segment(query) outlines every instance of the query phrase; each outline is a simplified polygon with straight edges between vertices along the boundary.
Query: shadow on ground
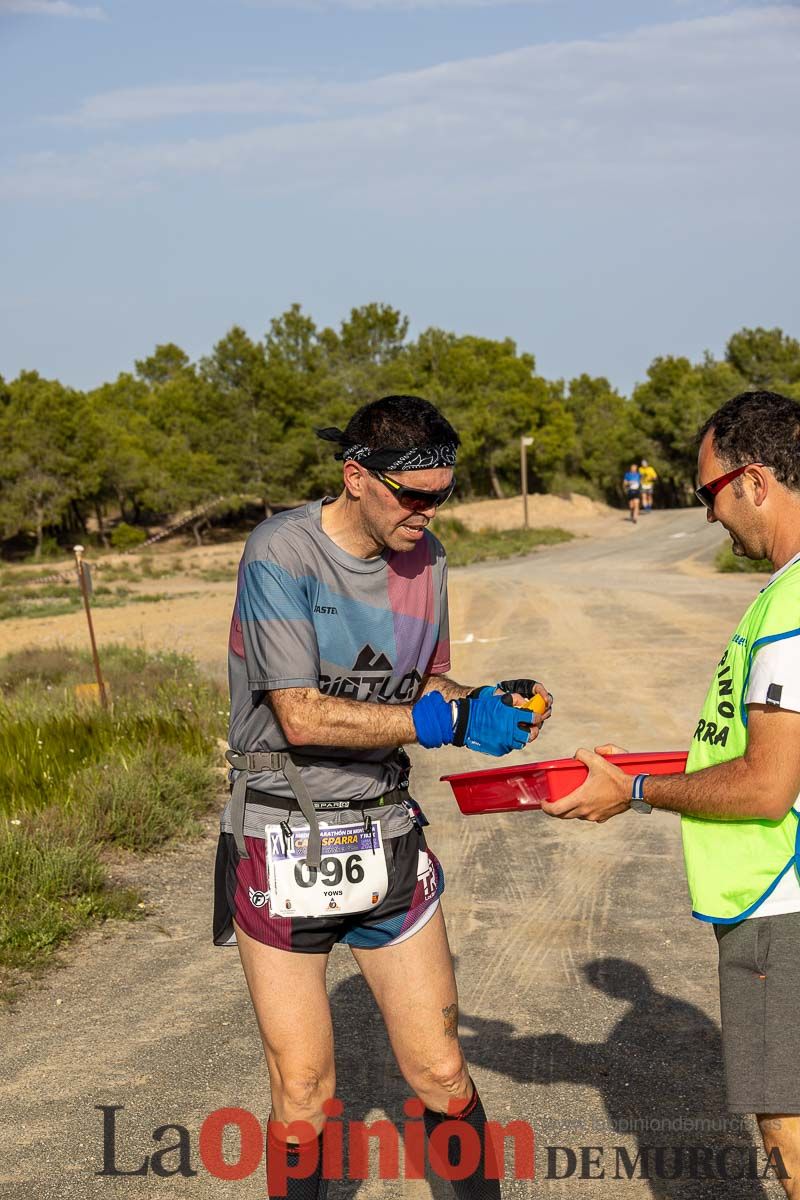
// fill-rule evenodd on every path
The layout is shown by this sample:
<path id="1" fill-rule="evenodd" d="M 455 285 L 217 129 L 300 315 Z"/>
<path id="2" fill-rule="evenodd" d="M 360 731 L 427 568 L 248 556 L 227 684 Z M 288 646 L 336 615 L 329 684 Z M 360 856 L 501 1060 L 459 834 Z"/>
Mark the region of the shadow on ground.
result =
<path id="1" fill-rule="evenodd" d="M 616 1145 L 624 1146 L 635 1165 L 637 1151 L 650 1164 L 651 1178 L 644 1184 L 640 1166 L 634 1166 L 634 1178 L 660 1200 L 697 1200 L 721 1195 L 756 1200 L 767 1195 L 760 1180 L 691 1178 L 693 1160 L 702 1174 L 702 1151 L 731 1148 L 731 1175 L 735 1174 L 755 1146 L 742 1121 L 725 1112 L 719 1028 L 697 1007 L 656 990 L 644 968 L 621 958 L 590 961 L 583 969 L 587 983 L 616 1004 L 624 1002 L 629 1006 L 603 1043 L 580 1042 L 560 1033 L 518 1037 L 511 1023 L 462 1014 L 462 1040 L 469 1064 L 505 1076 L 515 1083 L 549 1087 L 566 1084 L 597 1089 L 604 1103 L 608 1118 L 604 1163 L 613 1178 Z M 397 1068 L 372 996 L 358 973 L 337 985 L 330 995 L 337 1035 L 337 1092 L 348 1120 L 373 1121 L 382 1111 L 400 1128 L 406 1120 L 402 1106 L 410 1093 Z M 331 1186 L 331 1200 L 355 1198 L 367 1185 L 355 1180 Z M 430 1181 L 435 1200 L 451 1200 L 451 1186 L 434 1177 Z M 538 1187 L 547 1187 L 545 1147 L 537 1146 Z M 563 1176 L 569 1160 L 562 1152 L 556 1156 L 557 1172 Z M 591 1185 L 580 1179 L 580 1157 L 574 1178 L 588 1198 Z M 596 1143 L 599 1135 L 594 1128 L 578 1141 Z M 759 1168 L 765 1162 L 759 1147 Z M 654 1148 L 665 1147 L 658 1159 Z"/>

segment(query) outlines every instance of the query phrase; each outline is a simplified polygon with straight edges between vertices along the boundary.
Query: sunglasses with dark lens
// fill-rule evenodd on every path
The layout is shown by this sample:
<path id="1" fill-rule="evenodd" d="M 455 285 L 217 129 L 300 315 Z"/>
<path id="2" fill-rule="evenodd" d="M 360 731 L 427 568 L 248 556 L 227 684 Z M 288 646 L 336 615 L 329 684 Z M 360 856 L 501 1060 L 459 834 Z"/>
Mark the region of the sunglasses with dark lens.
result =
<path id="1" fill-rule="evenodd" d="M 376 470 L 370 469 L 369 473 L 387 488 L 397 500 L 402 507 L 409 511 L 421 511 L 433 507 L 441 507 L 451 496 L 455 487 L 455 476 L 446 488 L 435 491 L 427 491 L 410 488 Z"/>
<path id="2" fill-rule="evenodd" d="M 695 494 L 698 500 L 708 509 L 713 511 L 714 504 L 716 496 L 729 484 L 744 473 L 751 466 L 764 464 L 756 463 L 748 463 L 712 480 L 696 489 Z"/>

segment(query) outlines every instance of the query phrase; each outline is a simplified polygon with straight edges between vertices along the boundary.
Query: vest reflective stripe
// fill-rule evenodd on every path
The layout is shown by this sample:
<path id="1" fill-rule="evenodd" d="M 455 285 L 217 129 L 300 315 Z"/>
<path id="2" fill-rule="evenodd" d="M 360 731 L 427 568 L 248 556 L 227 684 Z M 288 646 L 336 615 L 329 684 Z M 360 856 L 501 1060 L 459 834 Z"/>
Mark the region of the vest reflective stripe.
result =
<path id="1" fill-rule="evenodd" d="M 800 814 L 793 808 L 779 822 L 758 819 L 722 821 L 682 815 L 682 834 L 687 877 L 695 918 L 716 923 L 732 923 L 749 917 L 774 890 L 789 870 L 800 868 Z M 689 774 L 745 755 L 748 744 L 748 715 L 744 702 L 756 654 L 765 646 L 779 640 L 800 635 L 800 563 L 794 564 L 761 592 L 744 615 L 715 671 L 692 741 L 686 770 Z"/>

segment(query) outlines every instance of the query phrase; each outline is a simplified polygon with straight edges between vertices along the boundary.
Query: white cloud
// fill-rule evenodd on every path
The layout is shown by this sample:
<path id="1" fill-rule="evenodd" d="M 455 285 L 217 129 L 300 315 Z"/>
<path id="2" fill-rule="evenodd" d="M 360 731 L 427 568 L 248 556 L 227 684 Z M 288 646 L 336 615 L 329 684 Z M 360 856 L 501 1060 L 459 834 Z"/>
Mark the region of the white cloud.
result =
<path id="1" fill-rule="evenodd" d="M 99 6 L 83 6 L 71 3 L 66 0 L 0 0 L 0 15 L 7 13 L 61 17 L 95 20 L 107 20 L 107 13 Z"/>
<path id="2" fill-rule="evenodd" d="M 124 123 L 185 116 L 220 115 L 262 115 L 274 112 L 292 112 L 305 115 L 319 114 L 329 96 L 330 89 L 312 80 L 294 80 L 272 83 L 246 81 L 228 84 L 178 85 L 114 90 L 86 99 L 75 113 L 56 119 L 58 123 L 92 126 L 110 126 Z"/>
<path id="3" fill-rule="evenodd" d="M 490 192 L 563 195 L 566 202 L 588 182 L 595 189 L 624 187 L 626 182 L 662 180 L 668 191 L 703 186 L 711 196 L 733 177 L 752 190 L 773 171 L 794 171 L 795 116 L 800 92 L 800 11 L 774 6 L 648 28 L 619 37 L 530 46 L 503 54 L 442 64 L 433 68 L 350 83 L 293 80 L 132 89 L 91 97 L 71 119 L 89 128 L 184 115 L 196 130 L 207 113 L 262 118 L 254 128 L 221 136 L 186 138 L 132 146 L 122 140 L 106 141 L 74 154 L 41 153 L 16 164 L 2 185 L 6 194 L 48 197 L 101 195 L 208 179 L 234 187 L 283 192 L 316 187 L 332 195 L 382 196 L 386 205 L 414 204 L 434 193 L 464 200 Z"/>

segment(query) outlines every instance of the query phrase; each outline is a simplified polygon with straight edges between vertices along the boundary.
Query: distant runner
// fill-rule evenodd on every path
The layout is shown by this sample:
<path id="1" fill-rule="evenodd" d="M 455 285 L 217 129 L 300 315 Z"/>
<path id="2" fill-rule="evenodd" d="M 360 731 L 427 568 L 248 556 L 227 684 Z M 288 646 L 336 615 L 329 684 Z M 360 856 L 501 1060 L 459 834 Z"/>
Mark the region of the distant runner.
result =
<path id="1" fill-rule="evenodd" d="M 635 524 L 637 521 L 641 496 L 641 476 L 636 463 L 632 463 L 629 469 L 623 477 L 623 487 L 627 498 L 631 521 Z"/>
<path id="2" fill-rule="evenodd" d="M 642 459 L 641 465 L 639 469 L 639 473 L 641 482 L 641 504 L 643 513 L 650 512 L 653 505 L 654 483 L 658 476 L 654 468 L 650 465 L 646 459 Z"/>
<path id="3" fill-rule="evenodd" d="M 528 678 L 473 688 L 451 681 L 445 549 L 426 527 L 453 490 L 458 434 L 434 407 L 418 397 L 393 396 L 360 408 L 344 430 L 320 430 L 320 436 L 337 444 L 344 482 L 341 494 L 265 520 L 249 537 L 242 558 L 230 642 L 232 800 L 223 815 L 217 862 L 214 940 L 220 946 L 236 940 L 260 1029 L 270 1075 L 272 1106 L 267 1137 L 267 1191 L 297 1200 L 323 1200 L 328 1189 L 320 1159 L 325 1107 L 335 1094 L 333 1035 L 325 978 L 329 952 L 338 941 L 348 944 L 384 1018 L 397 1061 L 409 1086 L 424 1103 L 424 1124 L 429 1136 L 450 1111 L 483 1137 L 486 1117 L 459 1045 L 456 983 L 440 903 L 445 877 L 422 832 L 427 821 L 408 791 L 409 762 L 401 747 L 414 742 L 430 750 L 449 743 L 496 756 L 524 747 L 550 715 L 551 698 L 542 685 Z M 485 1176 L 493 1154 L 487 1148 L 474 1170 L 452 1184 L 458 1200 L 498 1200 L 499 1182 Z M 519 709 L 535 693 L 546 701 L 543 717 Z M 301 1145 L 285 1126 L 302 1120 L 309 1134 Z M 376 1080 L 375 1106 L 383 1099 Z"/>

